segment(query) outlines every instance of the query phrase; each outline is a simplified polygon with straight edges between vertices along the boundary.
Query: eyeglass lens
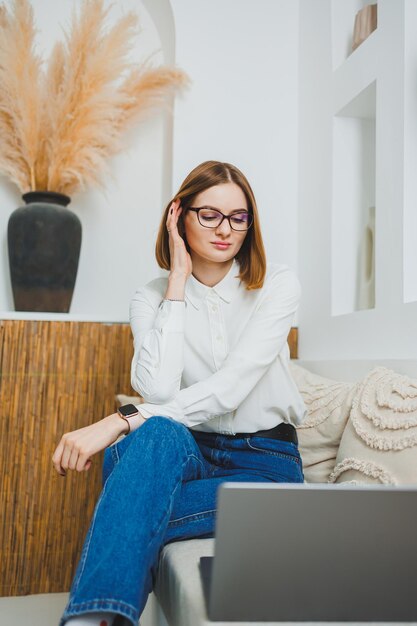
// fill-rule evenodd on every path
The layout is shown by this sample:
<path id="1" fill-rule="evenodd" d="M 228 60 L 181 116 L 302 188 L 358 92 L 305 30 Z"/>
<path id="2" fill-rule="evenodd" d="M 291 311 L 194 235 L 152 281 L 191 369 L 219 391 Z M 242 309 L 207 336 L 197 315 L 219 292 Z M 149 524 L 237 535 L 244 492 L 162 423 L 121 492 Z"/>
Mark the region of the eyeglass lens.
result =
<path id="1" fill-rule="evenodd" d="M 203 226 L 212 227 L 217 227 L 222 220 L 222 214 L 214 209 L 200 209 L 198 213 L 199 221 Z M 231 227 L 235 230 L 246 230 L 250 227 L 252 219 L 251 216 L 248 212 L 243 212 L 239 213 L 235 213 L 229 217 Z"/>

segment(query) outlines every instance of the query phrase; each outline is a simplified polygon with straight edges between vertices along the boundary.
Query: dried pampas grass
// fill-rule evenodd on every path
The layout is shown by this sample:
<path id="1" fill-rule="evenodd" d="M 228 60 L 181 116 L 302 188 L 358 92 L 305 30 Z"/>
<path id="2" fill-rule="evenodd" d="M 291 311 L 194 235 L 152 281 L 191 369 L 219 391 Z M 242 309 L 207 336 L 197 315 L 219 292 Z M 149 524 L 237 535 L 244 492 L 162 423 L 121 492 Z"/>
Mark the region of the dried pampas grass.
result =
<path id="1" fill-rule="evenodd" d="M 138 17 L 133 13 L 126 14 L 110 28 L 105 27 L 110 8 L 106 8 L 103 0 L 83 0 L 79 16 L 74 10 L 69 33 L 65 33 L 65 41 L 55 45 L 45 71 L 35 49 L 35 33 L 32 10 L 28 0 L 14 0 L 12 11 L 0 5 L 0 171 L 11 179 L 23 193 L 32 190 L 50 190 L 70 195 L 90 185 L 101 186 L 103 175 L 107 170 L 107 159 L 124 148 L 122 136 L 136 123 L 157 107 L 170 105 L 173 95 L 188 84 L 188 77 L 180 69 L 165 67 L 152 68 L 149 58 L 140 64 L 132 64 L 127 58 L 138 31 Z"/>
<path id="2" fill-rule="evenodd" d="M 15 0 L 12 10 L 8 12 L 3 6 L 0 15 L 0 170 L 23 190 L 35 186 L 35 169 L 40 143 L 40 118 L 41 102 L 40 91 L 37 87 L 40 83 L 42 72 L 42 62 L 35 50 L 35 33 L 32 8 L 26 0 Z"/>

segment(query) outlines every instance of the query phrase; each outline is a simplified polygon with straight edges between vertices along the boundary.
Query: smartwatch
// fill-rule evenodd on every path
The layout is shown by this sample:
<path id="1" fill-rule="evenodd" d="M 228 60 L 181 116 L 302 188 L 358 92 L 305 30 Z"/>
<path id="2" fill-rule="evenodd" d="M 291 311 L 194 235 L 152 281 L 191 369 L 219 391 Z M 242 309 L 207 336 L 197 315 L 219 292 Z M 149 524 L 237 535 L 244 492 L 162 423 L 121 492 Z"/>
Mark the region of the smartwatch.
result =
<path id="1" fill-rule="evenodd" d="M 117 410 L 117 412 L 122 419 L 128 424 L 129 428 L 128 432 L 126 434 L 130 434 L 130 427 L 129 418 L 140 413 L 138 409 L 135 405 L 131 404 L 121 405 Z"/>

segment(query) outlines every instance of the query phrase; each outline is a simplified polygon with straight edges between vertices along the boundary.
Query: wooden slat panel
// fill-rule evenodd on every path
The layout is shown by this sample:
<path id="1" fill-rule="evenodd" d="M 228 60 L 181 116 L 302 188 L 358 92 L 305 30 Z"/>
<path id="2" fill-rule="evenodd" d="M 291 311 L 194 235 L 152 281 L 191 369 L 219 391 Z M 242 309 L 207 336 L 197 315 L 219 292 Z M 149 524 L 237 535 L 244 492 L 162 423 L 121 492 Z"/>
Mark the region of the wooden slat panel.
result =
<path id="1" fill-rule="evenodd" d="M 115 410 L 115 393 L 133 394 L 130 384 L 130 365 L 133 354 L 133 343 L 129 325 L 115 323 L 0 320 L 0 490 L 0 509 L 3 517 L 0 532 L 1 560 L 0 597 L 68 591 L 73 577 L 83 542 L 101 487 L 101 468 L 103 452 L 94 456 L 91 470 L 81 473 L 69 471 L 66 477 L 59 476 L 52 466 L 51 457 L 62 434 L 95 422 Z M 297 353 L 297 329 L 292 329 L 289 338 L 292 359 Z"/>
<path id="2" fill-rule="evenodd" d="M 6 596 L 65 591 L 69 589 L 78 556 L 101 486 L 102 453 L 93 457 L 93 466 L 87 473 L 69 472 L 65 478 L 58 475 L 52 466 L 51 457 L 62 434 L 97 421 L 115 410 L 114 395 L 122 389 L 130 390 L 130 363 L 133 353 L 131 332 L 128 324 L 112 324 L 73 322 L 21 321 L 0 321 L 0 374 L 1 508 L 3 520 L 1 527 L 1 569 L 0 596 Z"/>

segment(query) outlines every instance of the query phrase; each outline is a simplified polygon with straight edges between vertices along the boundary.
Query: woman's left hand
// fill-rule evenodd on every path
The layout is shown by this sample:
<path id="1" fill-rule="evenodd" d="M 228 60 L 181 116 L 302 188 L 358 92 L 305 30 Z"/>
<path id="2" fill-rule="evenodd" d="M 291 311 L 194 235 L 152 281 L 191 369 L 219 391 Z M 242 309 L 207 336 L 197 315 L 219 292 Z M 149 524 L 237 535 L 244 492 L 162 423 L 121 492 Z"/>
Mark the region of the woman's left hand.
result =
<path id="1" fill-rule="evenodd" d="M 192 272 L 192 259 L 186 247 L 183 237 L 179 234 L 178 227 L 178 221 L 183 209 L 182 209 L 179 198 L 171 203 L 166 222 L 166 226 L 169 233 L 170 267 L 170 276 L 176 276 L 183 277 L 186 281 Z"/>
<path id="2" fill-rule="evenodd" d="M 104 449 L 116 441 L 121 434 L 127 432 L 128 426 L 124 420 L 116 412 L 90 425 L 64 434 L 61 439 L 52 457 L 53 464 L 57 472 L 65 477 L 68 468 L 79 472 L 90 469 L 92 462 L 91 457 L 95 454 Z"/>

